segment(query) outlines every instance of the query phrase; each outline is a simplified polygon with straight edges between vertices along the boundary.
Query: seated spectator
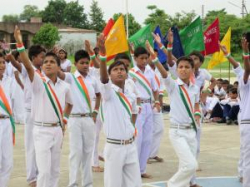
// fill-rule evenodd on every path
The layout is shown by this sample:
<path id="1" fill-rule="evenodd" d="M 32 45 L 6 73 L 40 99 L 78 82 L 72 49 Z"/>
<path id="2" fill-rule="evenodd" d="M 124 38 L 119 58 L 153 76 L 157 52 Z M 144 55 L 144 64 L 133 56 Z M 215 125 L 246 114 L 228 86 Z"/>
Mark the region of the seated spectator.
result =
<path id="1" fill-rule="evenodd" d="M 234 88 L 238 89 L 239 82 L 237 81 L 236 80 L 233 84 Z"/>
<path id="2" fill-rule="evenodd" d="M 215 97 L 216 95 L 219 99 L 221 99 L 219 98 L 224 99 L 226 95 L 226 90 L 224 90 L 222 86 L 223 80 L 224 79 L 217 79 L 216 86 L 214 91 Z"/>
<path id="3" fill-rule="evenodd" d="M 231 88 L 229 92 L 229 96 L 228 98 L 223 100 L 216 104 L 213 111 L 211 115 L 211 117 L 219 117 L 222 119 L 217 122 L 219 123 L 227 123 L 228 125 L 232 123 L 233 122 L 236 124 L 238 124 L 237 118 L 238 116 L 239 108 L 239 104 L 238 93 L 236 88 Z"/>

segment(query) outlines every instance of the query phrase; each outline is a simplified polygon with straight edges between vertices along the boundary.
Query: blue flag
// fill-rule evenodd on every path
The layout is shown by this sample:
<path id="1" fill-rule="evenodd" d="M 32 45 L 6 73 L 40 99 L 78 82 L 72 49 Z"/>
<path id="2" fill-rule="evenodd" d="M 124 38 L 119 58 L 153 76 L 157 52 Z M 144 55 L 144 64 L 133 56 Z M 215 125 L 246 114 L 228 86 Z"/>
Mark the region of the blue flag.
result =
<path id="1" fill-rule="evenodd" d="M 173 54 L 177 59 L 185 55 L 182 45 L 177 27 L 175 27 L 175 26 L 171 28 L 173 33 L 174 40 L 173 45 L 173 50 L 172 52 Z M 166 46 L 168 42 L 167 39 L 167 34 L 169 33 L 167 33 L 163 40 L 163 41 L 165 45 Z"/>
<path id="2" fill-rule="evenodd" d="M 167 58 L 165 54 L 159 47 L 155 41 L 154 42 L 154 49 L 157 49 L 158 53 L 158 58 L 161 63 L 165 63 L 167 60 Z M 160 29 L 160 28 L 161 27 L 157 26 L 154 31 L 154 33 L 159 35 L 162 41 L 163 44 L 163 42 L 162 35 Z"/>

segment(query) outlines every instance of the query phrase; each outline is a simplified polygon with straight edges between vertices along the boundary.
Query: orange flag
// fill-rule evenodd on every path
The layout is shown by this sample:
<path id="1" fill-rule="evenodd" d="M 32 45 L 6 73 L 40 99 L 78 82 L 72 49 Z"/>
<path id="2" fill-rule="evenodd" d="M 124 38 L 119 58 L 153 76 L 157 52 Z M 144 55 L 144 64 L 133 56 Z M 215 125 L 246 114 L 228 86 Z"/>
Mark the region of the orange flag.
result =
<path id="1" fill-rule="evenodd" d="M 125 28 L 124 23 L 124 19 L 122 14 L 115 23 L 111 30 L 110 31 L 105 42 L 106 52 L 107 57 L 115 55 L 119 53 L 125 52 L 129 50 L 128 44 L 126 36 Z"/>

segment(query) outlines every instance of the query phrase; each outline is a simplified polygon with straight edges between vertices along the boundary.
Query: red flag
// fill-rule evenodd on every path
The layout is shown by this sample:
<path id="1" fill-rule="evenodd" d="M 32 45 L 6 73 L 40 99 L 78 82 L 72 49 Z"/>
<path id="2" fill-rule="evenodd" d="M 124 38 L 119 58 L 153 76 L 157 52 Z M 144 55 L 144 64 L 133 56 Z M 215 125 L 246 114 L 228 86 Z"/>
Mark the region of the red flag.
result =
<path id="1" fill-rule="evenodd" d="M 111 17 L 108 22 L 107 23 L 107 24 L 104 29 L 102 33 L 103 33 L 105 37 L 106 37 L 111 29 L 115 23 L 115 22 Z"/>
<path id="2" fill-rule="evenodd" d="M 212 54 L 220 50 L 218 42 L 220 38 L 219 20 L 217 17 L 214 22 L 210 25 L 204 33 L 204 38 L 205 48 L 204 55 L 207 55 Z"/>

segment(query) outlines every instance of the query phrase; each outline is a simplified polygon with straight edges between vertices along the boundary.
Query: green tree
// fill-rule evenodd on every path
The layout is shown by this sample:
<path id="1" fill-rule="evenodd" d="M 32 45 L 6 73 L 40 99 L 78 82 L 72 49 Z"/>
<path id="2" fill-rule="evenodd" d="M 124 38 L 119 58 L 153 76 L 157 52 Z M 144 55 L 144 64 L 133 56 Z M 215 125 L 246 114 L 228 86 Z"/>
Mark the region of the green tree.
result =
<path id="1" fill-rule="evenodd" d="M 56 27 L 49 23 L 46 24 L 45 23 L 35 35 L 32 40 L 34 44 L 39 44 L 44 46 L 48 49 L 50 49 L 55 45 L 56 41 L 58 41 L 60 40 L 59 33 L 57 27 Z"/>
<path id="2" fill-rule="evenodd" d="M 89 12 L 90 20 L 90 29 L 92 29 L 100 32 L 104 29 L 105 23 L 105 22 L 103 18 L 103 13 L 101 9 L 98 5 L 98 2 L 95 0 L 93 0 L 91 5 L 90 8 L 90 14 Z"/>
<path id="3" fill-rule="evenodd" d="M 128 24 L 129 36 L 131 36 L 136 33 L 140 28 L 141 30 L 141 25 L 136 21 L 134 16 L 133 15 L 129 13 L 128 16 Z M 116 21 L 120 16 L 123 13 L 118 13 L 113 15 L 113 19 Z M 124 19 L 125 23 L 124 22 L 125 26 L 125 30 L 126 28 L 126 15 L 124 15 Z"/>
<path id="4" fill-rule="evenodd" d="M 84 7 L 80 5 L 79 5 L 78 1 L 72 1 L 68 3 L 64 9 L 63 14 L 64 21 L 63 22 L 64 24 L 72 26 L 72 27 L 83 28 L 87 29 L 89 25 L 87 18 L 87 14 L 84 13 Z"/>
<path id="5" fill-rule="evenodd" d="M 20 20 L 29 21 L 30 21 L 31 16 L 32 17 L 36 17 L 40 16 L 40 12 L 37 6 L 33 5 L 25 5 L 24 8 L 23 12 L 20 14 Z"/>
<path id="6" fill-rule="evenodd" d="M 147 8 L 153 12 L 150 14 L 149 14 L 148 18 L 145 19 L 144 23 L 147 24 L 151 24 L 152 31 L 154 29 L 159 25 L 161 29 L 162 34 L 165 34 L 172 25 L 171 20 L 171 16 L 165 13 L 165 11 L 157 8 L 155 5 L 149 5 Z"/>
<path id="7" fill-rule="evenodd" d="M 50 0 L 42 13 L 42 18 L 44 22 L 48 22 L 62 24 L 64 22 L 64 18 L 63 13 L 64 15 L 64 10 L 67 4 L 65 0 Z"/>
<path id="8" fill-rule="evenodd" d="M 4 22 L 15 23 L 19 22 L 19 16 L 17 15 L 5 15 L 2 17 L 2 21 Z"/>
<path id="9" fill-rule="evenodd" d="M 171 17 L 170 20 L 170 21 L 172 25 L 176 25 L 179 29 L 182 29 L 189 25 L 193 20 L 196 16 L 196 13 L 194 11 L 190 12 L 187 13 L 187 12 L 182 11 L 182 13 L 177 12 L 175 15 L 176 16 Z"/>

